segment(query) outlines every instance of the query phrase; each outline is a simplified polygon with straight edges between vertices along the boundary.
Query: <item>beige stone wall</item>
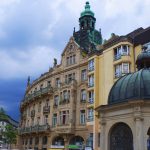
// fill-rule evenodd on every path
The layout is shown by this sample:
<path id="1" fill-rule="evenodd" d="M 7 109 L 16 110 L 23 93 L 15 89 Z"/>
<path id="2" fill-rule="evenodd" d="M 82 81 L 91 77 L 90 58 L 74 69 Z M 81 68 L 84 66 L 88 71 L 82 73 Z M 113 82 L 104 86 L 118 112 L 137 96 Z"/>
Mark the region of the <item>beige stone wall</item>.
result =
<path id="1" fill-rule="evenodd" d="M 101 132 L 100 149 L 103 150 L 109 150 L 109 141 L 111 129 L 113 129 L 113 126 L 116 124 L 121 122 L 127 124 L 130 128 L 132 132 L 133 136 L 133 140 L 134 150 L 147 150 L 147 139 L 148 137 L 147 132 L 150 127 L 149 121 L 150 119 L 150 109 L 149 111 L 150 102 L 139 101 L 135 101 L 131 103 L 130 102 L 125 104 L 120 104 L 109 106 L 102 107 L 99 109 L 100 113 L 100 120 Z"/>

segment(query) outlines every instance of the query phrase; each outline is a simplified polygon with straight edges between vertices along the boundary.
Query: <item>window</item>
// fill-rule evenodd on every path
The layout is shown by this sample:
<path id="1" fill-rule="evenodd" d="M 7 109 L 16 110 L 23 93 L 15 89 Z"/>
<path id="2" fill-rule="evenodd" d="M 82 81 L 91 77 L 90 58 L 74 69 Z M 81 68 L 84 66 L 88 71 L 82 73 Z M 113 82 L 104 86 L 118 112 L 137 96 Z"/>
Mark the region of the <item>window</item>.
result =
<path id="1" fill-rule="evenodd" d="M 94 59 L 91 59 L 88 63 L 88 69 L 89 71 L 93 71 L 94 69 Z"/>
<path id="2" fill-rule="evenodd" d="M 47 86 L 51 86 L 51 81 L 47 81 Z"/>
<path id="3" fill-rule="evenodd" d="M 44 124 L 48 124 L 48 115 L 45 115 L 44 118 Z"/>
<path id="4" fill-rule="evenodd" d="M 122 65 L 120 64 L 118 65 L 116 65 L 115 68 L 115 77 L 120 77 L 122 74 Z"/>
<path id="5" fill-rule="evenodd" d="M 71 65 L 76 63 L 76 55 L 72 55 L 72 56 L 67 57 L 66 63 L 67 67 L 69 65 Z"/>
<path id="6" fill-rule="evenodd" d="M 94 75 L 90 75 L 88 81 L 88 85 L 89 87 L 93 87 L 94 85 Z"/>
<path id="7" fill-rule="evenodd" d="M 94 101 L 94 91 L 89 91 L 89 103 L 93 103 Z"/>
<path id="8" fill-rule="evenodd" d="M 72 80 L 75 80 L 75 73 L 70 74 L 66 75 L 65 76 L 65 83 L 68 84 L 72 82 Z"/>
<path id="9" fill-rule="evenodd" d="M 35 140 L 35 144 L 38 145 L 39 143 L 39 137 L 36 137 Z"/>
<path id="10" fill-rule="evenodd" d="M 122 55 L 129 55 L 130 51 L 129 49 L 129 45 L 122 45 L 114 49 L 114 60 L 116 60 L 120 59 Z"/>
<path id="11" fill-rule="evenodd" d="M 53 114 L 52 126 L 55 127 L 57 123 L 57 114 Z"/>
<path id="12" fill-rule="evenodd" d="M 30 145 L 32 145 L 32 138 L 30 138 Z"/>
<path id="13" fill-rule="evenodd" d="M 45 145 L 47 144 L 47 136 L 44 136 L 42 139 L 42 144 Z"/>
<path id="14" fill-rule="evenodd" d="M 38 117 L 37 120 L 37 125 L 41 124 L 40 123 L 40 117 Z"/>
<path id="15" fill-rule="evenodd" d="M 80 110 L 80 124 L 85 124 L 85 110 Z"/>
<path id="16" fill-rule="evenodd" d="M 89 122 L 93 121 L 93 108 L 89 108 L 88 111 L 88 120 Z"/>
<path id="17" fill-rule="evenodd" d="M 43 84 L 40 85 L 40 90 L 42 90 L 43 86 Z"/>
<path id="18" fill-rule="evenodd" d="M 61 111 L 60 114 L 60 125 L 65 125 L 69 123 L 69 110 L 65 111 Z"/>
<path id="19" fill-rule="evenodd" d="M 122 66 L 122 73 L 126 74 L 129 73 L 129 63 L 123 63 Z"/>
<path id="20" fill-rule="evenodd" d="M 121 63 L 123 64 L 119 64 L 115 66 L 115 77 L 117 78 L 121 76 L 123 75 L 121 74 L 126 74 L 130 72 L 130 67 L 129 63 Z"/>
<path id="21" fill-rule="evenodd" d="M 82 90 L 81 91 L 81 101 L 86 101 L 86 90 L 84 89 Z"/>
<path id="22" fill-rule="evenodd" d="M 81 81 L 85 81 L 87 78 L 87 73 L 86 69 L 85 69 L 81 71 Z"/>
<path id="23" fill-rule="evenodd" d="M 60 78 L 56 78 L 56 87 L 60 87 Z"/>
<path id="24" fill-rule="evenodd" d="M 58 106 L 59 98 L 59 96 L 57 94 L 54 98 L 54 106 Z"/>
<path id="25" fill-rule="evenodd" d="M 38 106 L 38 112 L 41 112 L 41 101 Z"/>

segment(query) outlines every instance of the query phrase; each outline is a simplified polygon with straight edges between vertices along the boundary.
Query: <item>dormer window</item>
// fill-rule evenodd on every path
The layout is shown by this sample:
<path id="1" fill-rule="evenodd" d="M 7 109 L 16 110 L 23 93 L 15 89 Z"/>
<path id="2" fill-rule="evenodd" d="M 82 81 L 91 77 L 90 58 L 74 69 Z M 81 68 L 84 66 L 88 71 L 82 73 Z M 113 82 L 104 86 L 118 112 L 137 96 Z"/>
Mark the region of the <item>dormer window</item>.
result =
<path id="1" fill-rule="evenodd" d="M 66 63 L 67 66 L 72 65 L 76 63 L 76 55 L 72 55 L 68 57 L 67 56 Z"/>
<path id="2" fill-rule="evenodd" d="M 129 49 L 129 45 L 120 45 L 122 46 L 118 46 L 118 47 L 114 49 L 114 60 L 117 60 L 121 58 L 121 56 L 129 55 L 130 51 Z"/>

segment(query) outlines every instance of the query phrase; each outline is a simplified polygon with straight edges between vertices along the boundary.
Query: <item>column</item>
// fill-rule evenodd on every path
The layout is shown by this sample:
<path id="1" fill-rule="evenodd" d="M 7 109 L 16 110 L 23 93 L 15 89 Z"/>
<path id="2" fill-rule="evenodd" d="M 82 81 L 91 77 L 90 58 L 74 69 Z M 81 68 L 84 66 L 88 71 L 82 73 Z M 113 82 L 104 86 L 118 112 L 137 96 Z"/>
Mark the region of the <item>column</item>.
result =
<path id="1" fill-rule="evenodd" d="M 105 135 L 106 130 L 105 132 L 106 128 L 106 123 L 103 119 L 100 123 L 101 127 L 100 125 L 100 142 L 99 140 L 100 144 L 100 150 L 106 150 L 106 144 L 105 144 L 107 141 Z M 108 146 L 107 145 L 107 147 L 108 147 Z"/>
<path id="2" fill-rule="evenodd" d="M 143 128 L 143 119 L 140 117 L 136 117 L 135 120 L 135 149 L 138 150 L 143 150 L 145 146 L 144 147 L 144 143 Z"/>

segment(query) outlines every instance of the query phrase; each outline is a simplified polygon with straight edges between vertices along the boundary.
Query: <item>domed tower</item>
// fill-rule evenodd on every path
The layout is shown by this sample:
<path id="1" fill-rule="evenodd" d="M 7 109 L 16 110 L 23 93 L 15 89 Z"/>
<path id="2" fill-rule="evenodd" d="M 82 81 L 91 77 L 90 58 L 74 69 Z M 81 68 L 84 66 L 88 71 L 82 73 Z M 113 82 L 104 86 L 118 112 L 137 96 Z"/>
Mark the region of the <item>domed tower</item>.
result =
<path id="1" fill-rule="evenodd" d="M 95 28 L 96 18 L 94 16 L 94 12 L 91 11 L 89 2 L 86 2 L 85 6 L 85 10 L 82 12 L 81 13 L 79 20 L 79 31 L 75 32 L 75 30 L 73 35 L 75 39 L 75 40 L 80 46 L 84 51 L 88 52 L 94 50 L 96 50 L 96 46 L 102 44 L 102 38 L 101 31 L 97 31 Z"/>

